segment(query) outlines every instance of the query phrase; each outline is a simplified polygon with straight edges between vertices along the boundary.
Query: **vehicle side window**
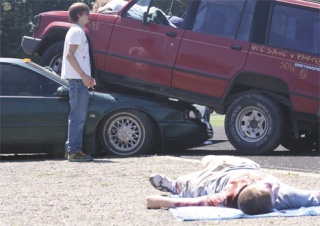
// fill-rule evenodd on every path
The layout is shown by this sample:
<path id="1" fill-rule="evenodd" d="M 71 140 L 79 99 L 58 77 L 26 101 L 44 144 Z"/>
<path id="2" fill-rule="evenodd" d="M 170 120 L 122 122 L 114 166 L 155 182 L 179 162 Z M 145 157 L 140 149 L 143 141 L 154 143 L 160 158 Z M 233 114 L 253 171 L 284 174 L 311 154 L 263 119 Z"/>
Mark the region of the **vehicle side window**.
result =
<path id="1" fill-rule="evenodd" d="M 0 90 L 1 96 L 51 96 L 56 93 L 57 90 L 60 85 L 51 80 L 41 76 L 35 72 L 23 68 L 17 67 L 7 64 L 0 64 L 0 72 L 1 70 L 0 77 L 1 88 Z"/>
<path id="2" fill-rule="evenodd" d="M 151 0 L 140 0 L 138 1 L 130 7 L 130 8 L 123 16 L 125 17 L 143 21 L 143 15 L 146 11 L 147 13 L 148 6 Z"/>
<path id="3" fill-rule="evenodd" d="M 240 26 L 238 34 L 237 39 L 245 41 L 249 41 L 250 37 L 251 29 L 254 15 L 254 11 L 256 6 L 256 1 L 250 0 L 248 0 L 247 3 Z"/>
<path id="4" fill-rule="evenodd" d="M 193 31 L 216 35 L 226 37 L 234 38 L 238 29 L 239 24 L 244 6 L 246 0 L 230 0 L 226 1 L 214 0 L 203 0 L 198 10 L 197 15 L 193 27 Z"/>
<path id="5" fill-rule="evenodd" d="M 3 64 L 0 64 L 0 95 L 3 96 L 9 96 L 13 95 L 14 92 L 13 91 L 14 87 L 13 89 L 11 82 L 12 84 L 12 78 L 9 76 L 7 75 L 10 75 L 10 70 L 7 65 Z"/>
<path id="6" fill-rule="evenodd" d="M 151 2 L 150 0 L 139 0 L 137 3 L 133 4 L 129 10 L 124 14 L 125 17 L 143 21 L 143 15 L 147 12 L 150 2 L 151 4 L 148 14 L 148 23 L 153 23 L 160 24 L 173 27 L 181 27 L 183 22 L 183 18 L 182 17 L 187 8 L 187 6 L 178 2 L 174 1 L 154 0 Z"/>
<path id="7" fill-rule="evenodd" d="M 277 47 L 318 55 L 319 53 L 319 11 L 312 11 L 307 9 L 301 8 L 294 8 L 289 6 L 279 5 L 275 5 L 273 13 L 268 44 L 272 46 Z"/>

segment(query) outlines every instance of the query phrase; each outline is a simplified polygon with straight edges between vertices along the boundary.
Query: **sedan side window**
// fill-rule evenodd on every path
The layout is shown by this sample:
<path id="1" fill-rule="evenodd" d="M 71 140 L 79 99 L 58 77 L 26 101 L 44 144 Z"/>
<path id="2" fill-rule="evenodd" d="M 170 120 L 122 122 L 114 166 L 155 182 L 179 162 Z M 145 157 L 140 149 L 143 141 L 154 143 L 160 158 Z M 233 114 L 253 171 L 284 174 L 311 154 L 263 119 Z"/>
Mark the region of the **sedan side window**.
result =
<path id="1" fill-rule="evenodd" d="M 14 67 L 8 64 L 0 64 L 0 69 L 1 73 L 0 74 L 1 91 L 1 96 L 51 96 L 55 94 L 59 86 L 60 85 L 51 80 L 32 71 L 17 67 Z"/>
<path id="2" fill-rule="evenodd" d="M 3 96 L 11 96 L 15 95 L 15 89 L 12 84 L 14 79 L 12 76 L 8 76 L 11 74 L 10 71 L 10 66 L 9 66 L 5 64 L 0 64 L 0 86 L 1 84 L 0 91 L 0 95 Z"/>
<path id="3" fill-rule="evenodd" d="M 201 32 L 214 35 L 226 37 L 235 38 L 236 32 L 237 32 L 242 13 L 246 0 L 229 0 L 225 1 L 215 0 L 204 0 L 201 4 L 197 13 L 197 14 L 192 31 Z"/>
<path id="4" fill-rule="evenodd" d="M 249 41 L 250 37 L 251 29 L 254 15 L 254 11 L 256 6 L 256 1 L 250 0 L 248 0 L 247 3 L 243 16 L 239 30 L 237 37 L 237 39 L 245 41 Z"/>

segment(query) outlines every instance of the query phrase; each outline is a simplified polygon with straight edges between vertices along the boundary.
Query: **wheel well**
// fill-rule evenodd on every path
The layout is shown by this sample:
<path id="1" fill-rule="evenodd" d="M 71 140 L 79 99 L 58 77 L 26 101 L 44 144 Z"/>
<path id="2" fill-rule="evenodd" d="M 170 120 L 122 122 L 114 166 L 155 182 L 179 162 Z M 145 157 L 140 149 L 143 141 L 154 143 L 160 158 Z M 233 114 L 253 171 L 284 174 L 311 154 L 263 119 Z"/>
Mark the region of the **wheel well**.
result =
<path id="1" fill-rule="evenodd" d="M 287 84 L 282 80 L 281 79 L 270 76 L 260 74 L 250 73 L 245 73 L 238 75 L 236 79 L 232 88 L 231 93 L 242 87 L 246 88 L 246 90 L 254 88 L 257 89 L 269 91 L 278 93 L 279 94 L 288 97 L 289 93 L 289 90 Z"/>
<path id="2" fill-rule="evenodd" d="M 297 130 L 295 120 L 293 120 L 292 105 L 289 92 L 289 89 L 286 83 L 281 79 L 266 75 L 261 74 L 249 73 L 243 73 L 237 76 L 237 77 L 231 85 L 227 96 L 225 99 L 224 110 L 224 114 L 226 111 L 230 104 L 241 95 L 246 92 L 259 92 L 264 94 L 268 96 L 278 103 L 282 111 L 288 117 L 285 117 L 285 125 L 286 129 Z"/>
<path id="3" fill-rule="evenodd" d="M 236 79 L 230 84 L 229 89 L 226 93 L 225 100 L 225 106 L 229 105 L 231 101 L 241 93 L 250 91 L 250 90 L 254 91 L 255 90 L 264 93 L 272 98 L 277 102 L 287 107 L 291 107 L 291 102 L 289 94 L 289 89 L 286 83 L 281 79 L 266 75 L 261 74 L 249 73 L 243 73 L 238 75 Z"/>
<path id="4" fill-rule="evenodd" d="M 43 54 L 46 50 L 49 47 L 53 44 L 59 41 L 64 41 L 65 39 L 66 34 L 68 30 L 67 29 L 63 29 L 59 28 L 61 29 L 53 29 L 48 32 L 45 37 L 38 52 L 39 57 L 40 56 L 44 55 Z"/>
<path id="5" fill-rule="evenodd" d="M 152 125 L 154 129 L 154 144 L 152 145 L 158 144 L 162 144 L 162 139 L 160 138 L 162 138 L 160 129 L 157 122 L 156 121 L 151 115 L 144 111 L 141 112 L 145 113 L 152 123 Z"/>

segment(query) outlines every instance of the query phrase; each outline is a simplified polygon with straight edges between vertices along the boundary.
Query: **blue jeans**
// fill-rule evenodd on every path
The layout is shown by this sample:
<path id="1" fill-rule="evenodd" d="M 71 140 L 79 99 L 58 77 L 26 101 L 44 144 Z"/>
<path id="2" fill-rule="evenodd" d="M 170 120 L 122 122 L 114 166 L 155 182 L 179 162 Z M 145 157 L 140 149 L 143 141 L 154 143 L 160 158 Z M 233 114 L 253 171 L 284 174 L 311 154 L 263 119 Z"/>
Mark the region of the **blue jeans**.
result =
<path id="1" fill-rule="evenodd" d="M 68 138 L 66 142 L 66 149 L 69 154 L 82 151 L 83 131 L 85 123 L 87 116 L 89 97 L 89 92 L 87 87 L 83 83 L 81 79 L 74 79 L 69 81 L 69 98 L 70 110 L 68 122 Z"/>

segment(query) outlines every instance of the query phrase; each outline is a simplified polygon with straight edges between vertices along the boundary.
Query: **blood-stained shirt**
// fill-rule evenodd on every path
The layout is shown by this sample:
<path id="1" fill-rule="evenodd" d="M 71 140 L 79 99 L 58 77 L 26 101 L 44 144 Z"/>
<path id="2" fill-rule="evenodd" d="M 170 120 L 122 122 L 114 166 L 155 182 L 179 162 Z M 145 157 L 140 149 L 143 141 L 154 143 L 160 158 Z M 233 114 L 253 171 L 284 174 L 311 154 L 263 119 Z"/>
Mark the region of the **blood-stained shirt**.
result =
<path id="1" fill-rule="evenodd" d="M 210 197 L 208 197 L 209 205 L 214 206 L 222 206 L 234 208 L 238 208 L 237 201 L 238 201 L 238 197 L 241 191 L 246 187 L 262 179 L 263 177 L 259 170 L 255 167 L 247 166 L 236 166 L 234 167 L 228 167 L 220 172 L 214 178 L 210 178 L 207 182 L 205 186 L 204 193 Z"/>
<path id="2" fill-rule="evenodd" d="M 225 207 L 238 208 L 238 199 L 239 195 L 243 189 L 252 184 L 262 179 L 263 178 L 256 175 L 251 175 L 251 174 L 247 172 L 242 172 L 245 174 L 241 174 L 230 179 L 223 189 L 219 192 L 214 194 L 209 194 L 208 197 L 208 204 L 211 206 L 221 206 Z"/>
<path id="3" fill-rule="evenodd" d="M 237 166 L 231 166 L 227 167 L 220 171 L 212 173 L 208 172 L 208 176 L 203 184 L 199 183 L 199 186 L 186 186 L 186 188 L 179 193 L 179 197 L 197 197 L 210 195 L 208 196 L 209 205 L 214 206 L 223 206 L 237 208 L 237 202 L 239 193 L 247 186 L 261 179 L 262 175 L 259 167 L 252 165 L 239 165 Z"/>
<path id="4" fill-rule="evenodd" d="M 67 58 L 68 50 L 69 52 L 69 47 L 72 43 L 72 45 L 77 45 L 78 47 L 75 52 L 74 54 L 81 68 L 87 75 L 91 76 L 91 68 L 89 50 L 89 45 L 86 37 L 85 32 L 79 25 L 75 24 L 68 30 L 68 31 L 66 35 L 63 54 L 63 57 L 61 73 L 61 77 L 65 79 L 81 79 L 80 75 L 79 75 L 70 63 Z"/>

